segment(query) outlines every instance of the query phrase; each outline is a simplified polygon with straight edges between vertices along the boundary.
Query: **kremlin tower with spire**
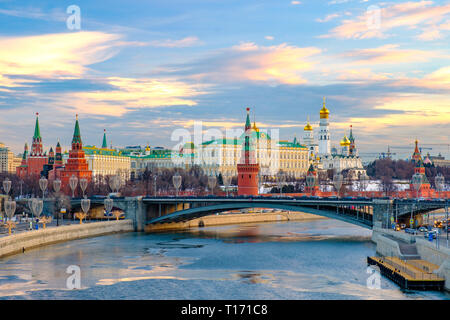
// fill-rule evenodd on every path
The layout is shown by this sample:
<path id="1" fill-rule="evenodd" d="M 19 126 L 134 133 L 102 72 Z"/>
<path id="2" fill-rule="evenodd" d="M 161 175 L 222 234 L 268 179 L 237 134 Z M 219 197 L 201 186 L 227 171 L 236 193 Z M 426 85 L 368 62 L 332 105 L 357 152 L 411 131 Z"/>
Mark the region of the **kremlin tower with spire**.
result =
<path id="1" fill-rule="evenodd" d="M 39 177 L 43 168 L 48 162 L 48 157 L 43 151 L 42 138 L 40 132 L 38 113 L 36 113 L 36 118 L 35 129 L 32 141 L 31 151 L 28 155 L 28 147 L 26 143 L 23 156 L 21 165 L 17 167 L 16 172 L 19 177 L 23 179 L 28 176 L 35 176 Z"/>
<path id="2" fill-rule="evenodd" d="M 258 175 L 260 167 L 258 163 L 256 163 L 254 145 L 251 140 L 251 133 L 252 129 L 249 114 L 250 108 L 247 108 L 247 115 L 245 127 L 244 138 L 244 144 L 242 150 L 242 154 L 241 163 L 237 163 L 238 181 L 238 195 L 258 195 L 259 192 L 258 187 Z"/>
<path id="3" fill-rule="evenodd" d="M 64 168 L 61 172 L 61 176 L 62 188 L 67 191 L 69 190 L 69 180 L 73 175 L 79 180 L 83 178 L 87 179 L 89 183 L 92 178 L 92 171 L 88 169 L 88 164 L 85 158 L 85 154 L 83 150 L 81 136 L 78 119 L 78 115 L 76 115 L 76 119 L 73 137 L 72 142 L 72 147 L 69 153 L 69 157 L 66 164 Z"/>

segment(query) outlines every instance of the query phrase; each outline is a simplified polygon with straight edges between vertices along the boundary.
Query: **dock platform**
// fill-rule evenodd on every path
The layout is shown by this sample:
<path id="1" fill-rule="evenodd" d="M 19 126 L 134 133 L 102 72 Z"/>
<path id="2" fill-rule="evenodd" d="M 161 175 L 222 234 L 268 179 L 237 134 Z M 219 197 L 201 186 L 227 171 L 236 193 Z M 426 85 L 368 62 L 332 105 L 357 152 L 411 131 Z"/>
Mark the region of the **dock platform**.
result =
<path id="1" fill-rule="evenodd" d="M 397 257 L 368 257 L 367 261 L 369 265 L 375 265 L 379 267 L 381 274 L 396 283 L 402 288 L 410 290 L 419 290 L 426 291 L 424 290 L 440 291 L 444 290 L 445 279 L 439 277 L 432 272 L 440 267 L 438 266 L 426 261 L 418 259 L 405 261 L 400 259 Z"/>

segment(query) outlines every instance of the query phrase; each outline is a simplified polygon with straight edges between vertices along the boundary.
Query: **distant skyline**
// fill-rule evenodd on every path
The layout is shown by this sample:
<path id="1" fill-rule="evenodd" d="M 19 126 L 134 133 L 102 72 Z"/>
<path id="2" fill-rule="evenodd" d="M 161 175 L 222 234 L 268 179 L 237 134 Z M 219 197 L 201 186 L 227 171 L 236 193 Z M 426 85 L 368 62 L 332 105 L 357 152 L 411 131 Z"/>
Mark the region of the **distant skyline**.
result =
<path id="1" fill-rule="evenodd" d="M 313 1 L 127 1 L 125 6 L 121 1 L 0 1 L 0 140 L 17 153 L 22 152 L 24 143 L 31 144 L 36 112 L 40 113 L 40 128 L 45 150 L 55 146 L 59 138 L 64 150 L 70 147 L 76 113 L 79 117 L 83 143 L 100 146 L 105 128 L 109 146 L 144 145 L 172 147 L 178 142 L 170 141 L 172 131 L 179 128 L 192 129 L 193 120 L 203 121 L 204 128 L 242 128 L 245 118 L 245 108 L 250 107 L 259 128 L 280 128 L 280 139 L 301 139 L 307 116 L 317 129 L 322 100 L 325 95 L 330 115 L 332 145 L 337 145 L 352 124 L 359 152 L 386 152 L 388 145 L 413 147 L 415 139 L 433 155 L 440 152 L 449 159 L 450 103 L 450 4 L 446 1 L 394 1 L 382 2 L 365 0 Z M 80 7 L 80 30 L 70 30 L 67 25 L 69 5 Z M 409 155 L 413 150 L 393 149 L 398 154 Z"/>

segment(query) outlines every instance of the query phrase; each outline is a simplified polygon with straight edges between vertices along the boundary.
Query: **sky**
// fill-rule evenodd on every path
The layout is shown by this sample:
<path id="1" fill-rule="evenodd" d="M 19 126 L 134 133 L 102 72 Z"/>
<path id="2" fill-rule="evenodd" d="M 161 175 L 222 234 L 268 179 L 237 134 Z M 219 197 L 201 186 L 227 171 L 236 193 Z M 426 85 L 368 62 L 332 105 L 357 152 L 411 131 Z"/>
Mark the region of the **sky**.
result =
<path id="1" fill-rule="evenodd" d="M 16 1 L 0 0 L 0 140 L 17 153 L 22 152 L 24 143 L 31 143 L 37 111 L 45 150 L 59 142 L 69 150 L 76 113 L 79 117 L 83 143 L 100 146 L 104 129 L 112 146 L 143 145 L 172 147 L 179 141 L 170 141 L 174 130 L 182 128 L 192 131 L 194 121 L 202 121 L 203 129 L 243 128 L 247 107 L 251 107 L 251 117 L 261 129 L 279 129 L 281 139 L 301 139 L 308 116 L 317 131 L 323 96 L 330 111 L 331 145 L 337 145 L 351 125 L 361 155 L 385 151 L 390 144 L 399 157 L 410 156 L 415 139 L 433 155 L 439 152 L 450 159 L 450 2 L 442 1 L 303 0 L 299 1 L 208 0 L 116 1 Z"/>

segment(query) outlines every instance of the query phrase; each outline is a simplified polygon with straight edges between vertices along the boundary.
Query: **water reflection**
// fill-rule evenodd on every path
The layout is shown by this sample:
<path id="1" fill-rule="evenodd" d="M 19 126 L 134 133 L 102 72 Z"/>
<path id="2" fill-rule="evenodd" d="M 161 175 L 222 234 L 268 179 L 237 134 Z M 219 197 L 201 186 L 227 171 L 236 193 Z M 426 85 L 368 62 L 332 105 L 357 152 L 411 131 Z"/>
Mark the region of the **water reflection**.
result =
<path id="1" fill-rule="evenodd" d="M 79 240 L 45 247 L 2 259 L 0 271 L 0 298 L 62 299 L 274 299 L 382 299 L 429 298 L 446 299 L 449 295 L 442 293 L 405 293 L 386 279 L 382 280 L 382 290 L 371 290 L 366 287 L 366 256 L 374 254 L 375 247 L 370 241 L 371 231 L 333 220 L 211 227 L 181 232 L 154 234 L 129 233 Z M 70 265 L 80 265 L 82 290 L 66 290 L 66 268 Z"/>

